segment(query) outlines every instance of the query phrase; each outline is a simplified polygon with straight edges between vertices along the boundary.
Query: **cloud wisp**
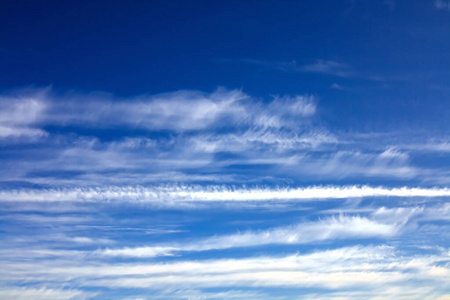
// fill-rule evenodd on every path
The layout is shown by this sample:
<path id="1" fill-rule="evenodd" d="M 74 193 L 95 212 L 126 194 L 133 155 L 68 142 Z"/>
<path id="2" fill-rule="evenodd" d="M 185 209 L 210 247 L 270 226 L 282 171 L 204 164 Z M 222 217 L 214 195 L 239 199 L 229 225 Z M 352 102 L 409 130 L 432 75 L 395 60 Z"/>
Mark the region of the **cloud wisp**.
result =
<path id="1" fill-rule="evenodd" d="M 318 73 L 336 76 L 339 77 L 352 77 L 358 74 L 347 64 L 334 61 L 324 60 L 320 60 L 314 63 L 302 66 L 298 69 L 304 72 Z"/>
<path id="2" fill-rule="evenodd" d="M 450 13 L 450 2 L 445 0 L 435 0 L 435 6 L 437 9 L 441 9 L 448 10 Z"/>
<path id="3" fill-rule="evenodd" d="M 120 127 L 137 128 L 153 131 L 166 130 L 180 132 L 246 125 L 251 126 L 284 126 L 283 122 L 293 118 L 309 117 L 315 114 L 315 100 L 313 96 L 276 97 L 268 104 L 256 101 L 246 94 L 239 90 L 232 90 L 220 89 L 212 93 L 207 93 L 187 90 L 155 95 L 143 95 L 127 99 L 118 97 L 103 93 L 80 94 L 70 93 L 63 95 L 57 95 L 49 89 L 40 89 L 32 91 L 28 90 L 0 96 L 1 119 L 0 128 L 0 137 L 7 137 L 11 135 L 46 133 L 40 127 L 47 125 L 67 127 L 74 126 L 96 128 L 116 128 Z"/>
<path id="4" fill-rule="evenodd" d="M 293 288 L 303 288 L 312 287 L 338 290 L 363 287 L 368 291 L 377 291 L 380 287 L 387 288 L 403 285 L 411 286 L 412 282 L 418 282 L 416 287 L 424 286 L 426 282 L 433 282 L 434 293 L 443 294 L 450 275 L 448 268 L 443 262 L 448 261 L 448 253 L 443 252 L 432 256 L 398 256 L 395 248 L 387 246 L 356 246 L 284 256 L 264 256 L 235 259 L 184 260 L 164 263 L 138 263 L 133 262 L 121 263 L 90 262 L 74 263 L 67 260 L 48 262 L 22 262 L 14 264 L 7 263 L 3 266 L 9 273 L 8 278 L 1 276 L 9 283 L 22 280 L 33 282 L 37 280 L 44 284 L 48 282 L 57 282 L 70 280 L 88 287 L 104 287 L 117 289 L 126 288 L 155 290 L 199 288 L 200 289 L 220 287 L 237 288 L 260 287 Z"/>
<path id="5" fill-rule="evenodd" d="M 372 179 L 387 179 L 410 184 L 440 184 L 448 182 L 449 176 L 439 168 L 423 166 L 409 154 L 424 155 L 433 151 L 445 152 L 448 148 L 445 143 L 418 147 L 420 140 L 409 146 L 403 143 L 381 147 L 376 138 L 361 140 L 350 135 L 331 131 L 321 124 L 317 97 L 312 95 L 272 96 L 270 100 L 256 99 L 239 90 L 218 89 L 214 92 L 184 91 L 124 98 L 104 93 L 79 94 L 75 93 L 59 94 L 49 89 L 23 90 L 1 95 L 0 144 L 7 145 L 14 154 L 1 162 L 7 171 L 0 175 L 0 182 L 24 182 L 35 185 L 54 186 L 67 186 L 152 184 L 156 182 L 202 182 L 231 184 L 261 182 L 267 179 L 276 180 L 276 184 L 308 178 L 310 184 L 327 180 L 353 179 L 357 183 L 364 183 Z M 30 146 L 34 155 L 26 155 Z M 102 138 L 103 133 L 114 138 Z M 22 143 L 29 143 L 27 147 L 21 147 Z"/>
<path id="6" fill-rule="evenodd" d="M 295 60 L 289 61 L 269 61 L 252 59 L 225 60 L 220 61 L 226 63 L 231 63 L 235 62 L 250 65 L 286 72 L 299 73 L 310 73 L 321 74 L 329 76 L 332 76 L 344 79 L 351 79 L 358 78 L 373 81 L 380 81 L 382 78 L 378 76 L 374 76 L 357 70 L 347 63 L 341 61 L 322 59 L 318 59 L 310 63 L 299 63 Z"/>
<path id="7" fill-rule="evenodd" d="M 130 187 L 69 188 L 65 189 L 36 189 L 4 190 L 0 191 L 0 201 L 5 202 L 108 202 L 115 202 L 170 204 L 187 202 L 212 203 L 218 202 L 275 201 L 313 201 L 329 199 L 340 199 L 370 197 L 450 197 L 450 188 L 417 188 L 403 187 L 397 188 L 362 186 L 314 186 L 302 188 L 238 188 L 219 186 L 202 187 L 197 185 L 192 186 Z"/>
<path id="8" fill-rule="evenodd" d="M 216 236 L 186 244 L 163 246 L 153 246 L 145 247 L 99 250 L 97 255 L 106 256 L 143 257 L 153 257 L 160 256 L 175 255 L 181 252 L 193 252 L 228 249 L 239 247 L 251 247 L 267 245 L 295 245 L 334 240 L 345 239 L 390 238 L 397 234 L 406 223 L 407 219 L 399 220 L 396 222 L 378 222 L 365 217 L 353 216 L 340 216 L 325 219 L 314 222 L 305 222 L 294 225 L 258 231 L 251 231 L 221 236 Z"/>

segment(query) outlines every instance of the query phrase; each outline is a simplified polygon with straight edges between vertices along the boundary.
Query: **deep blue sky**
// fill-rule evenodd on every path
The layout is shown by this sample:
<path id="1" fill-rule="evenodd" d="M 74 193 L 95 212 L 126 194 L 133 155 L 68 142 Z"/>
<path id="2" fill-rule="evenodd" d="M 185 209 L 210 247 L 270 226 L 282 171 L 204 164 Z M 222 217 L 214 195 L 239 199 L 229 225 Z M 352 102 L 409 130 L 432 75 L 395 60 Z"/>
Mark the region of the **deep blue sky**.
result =
<path id="1" fill-rule="evenodd" d="M 0 299 L 406 299 L 449 299 L 450 265 L 450 0 L 308 1 L 0 1 L 0 286 Z"/>

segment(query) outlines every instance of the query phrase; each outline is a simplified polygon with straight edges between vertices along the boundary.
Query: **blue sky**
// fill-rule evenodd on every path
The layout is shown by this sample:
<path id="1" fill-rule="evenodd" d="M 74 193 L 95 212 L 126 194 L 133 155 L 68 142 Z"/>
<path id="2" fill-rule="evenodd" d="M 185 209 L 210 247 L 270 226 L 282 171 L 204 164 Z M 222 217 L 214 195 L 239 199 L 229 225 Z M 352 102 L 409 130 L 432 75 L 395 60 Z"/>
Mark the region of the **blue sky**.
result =
<path id="1" fill-rule="evenodd" d="M 450 137 L 450 2 L 446 0 L 428 1 L 3 1 L 0 5 L 0 239 L 0 299 L 446 299 L 450 299 Z"/>

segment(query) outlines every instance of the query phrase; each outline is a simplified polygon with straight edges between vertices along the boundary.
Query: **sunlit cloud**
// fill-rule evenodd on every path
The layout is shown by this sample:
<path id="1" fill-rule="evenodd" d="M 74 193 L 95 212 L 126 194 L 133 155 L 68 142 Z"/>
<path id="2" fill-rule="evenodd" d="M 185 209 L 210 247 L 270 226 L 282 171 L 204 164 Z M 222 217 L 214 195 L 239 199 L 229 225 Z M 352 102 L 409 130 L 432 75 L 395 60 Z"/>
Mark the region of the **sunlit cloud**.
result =
<path id="1" fill-rule="evenodd" d="M 450 197 L 450 192 L 449 188 L 414 188 L 406 187 L 396 188 L 361 186 L 314 186 L 302 188 L 253 188 L 249 189 L 218 186 L 203 187 L 196 185 L 191 186 L 129 187 L 70 188 L 64 189 L 36 189 L 4 190 L 0 191 L 0 201 L 7 202 L 56 202 L 60 201 L 71 202 L 109 202 L 114 201 L 144 203 L 156 202 L 162 204 L 189 202 L 254 201 L 314 201 L 322 199 L 342 199 L 358 197 Z"/>

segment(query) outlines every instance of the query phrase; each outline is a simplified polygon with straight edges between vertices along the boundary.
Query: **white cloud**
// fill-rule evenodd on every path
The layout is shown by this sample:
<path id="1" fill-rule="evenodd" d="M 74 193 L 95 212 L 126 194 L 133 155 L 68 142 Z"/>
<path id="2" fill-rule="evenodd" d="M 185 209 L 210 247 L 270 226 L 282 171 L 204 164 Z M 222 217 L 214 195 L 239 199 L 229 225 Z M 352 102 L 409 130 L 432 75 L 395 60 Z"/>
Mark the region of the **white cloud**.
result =
<path id="1" fill-rule="evenodd" d="M 36 128 L 22 127 L 0 126 L 0 138 L 19 137 L 25 137 L 33 139 L 46 136 L 48 135 L 48 133 L 42 130 Z"/>
<path id="2" fill-rule="evenodd" d="M 220 89 L 213 93 L 186 91 L 124 99 L 106 94 L 71 94 L 56 96 L 48 89 L 32 93 L 28 92 L 20 96 L 3 96 L 0 104 L 8 108 L 4 126 L 9 135 L 41 137 L 46 134 L 50 135 L 28 159 L 9 159 L 3 167 L 9 171 L 0 175 L 0 179 L 5 182 L 18 181 L 36 184 L 55 185 L 126 184 L 146 184 L 157 181 L 193 182 L 197 181 L 228 182 L 245 182 L 245 176 L 251 174 L 253 180 L 270 177 L 295 179 L 308 177 L 313 180 L 371 177 L 392 178 L 397 180 L 428 179 L 437 180 L 435 170 L 426 170 L 410 165 L 408 154 L 396 147 L 374 151 L 349 148 L 347 141 L 319 126 L 315 126 L 314 117 L 317 113 L 316 98 L 308 95 L 289 96 L 275 96 L 269 103 L 254 99 L 240 91 Z M 76 133 L 78 127 L 101 128 L 122 127 L 171 132 L 151 137 L 141 132 L 139 136 L 122 136 L 112 141 L 102 141 L 94 137 L 58 136 L 45 133 L 42 128 L 47 125 L 70 126 Z M 250 166 L 238 174 L 230 174 L 228 166 L 243 165 Z M 255 177 L 252 167 L 258 165 L 269 166 Z M 27 112 L 27 102 L 34 103 Z"/>
<path id="3" fill-rule="evenodd" d="M 305 295 L 297 299 L 314 300 L 330 300 L 353 299 L 385 300 L 405 300 L 416 299 L 431 300 L 440 299 L 444 300 L 446 298 L 441 298 L 442 292 L 434 292 L 432 287 L 427 286 L 423 287 L 417 287 L 412 284 L 403 284 L 395 287 L 387 288 L 382 287 L 377 289 L 358 291 L 348 290 L 350 291 L 330 291 L 319 293 L 313 293 Z"/>
<path id="4" fill-rule="evenodd" d="M 83 244 L 106 244 L 113 243 L 113 241 L 109 239 L 98 238 L 94 238 L 83 236 L 77 236 L 75 237 L 66 237 L 67 241 Z"/>
<path id="5" fill-rule="evenodd" d="M 96 293 L 81 291 L 82 290 L 66 289 L 38 288 L 20 287 L 0 287 L 0 299 L 7 299 L 26 300 L 30 299 L 43 300 L 51 300 L 53 299 L 58 300 L 69 299 L 76 300 L 88 299 L 96 295 Z"/>
<path id="6" fill-rule="evenodd" d="M 107 249 L 96 252 L 99 254 L 105 256 L 114 256 L 135 257 L 147 257 L 168 256 L 172 256 L 172 253 L 179 250 L 178 248 L 170 247 L 161 247 L 155 246 L 157 247 L 139 247 L 133 248 L 111 249 Z"/>
<path id="7" fill-rule="evenodd" d="M 405 224 L 386 223 L 382 223 L 362 217 L 357 216 L 351 217 L 345 216 L 341 216 L 336 218 L 330 218 L 313 222 L 300 223 L 296 225 L 274 228 L 258 231 L 250 231 L 228 235 L 216 236 L 202 240 L 198 240 L 187 244 L 174 245 L 170 246 L 156 246 L 132 248 L 98 250 L 98 254 L 106 256 L 145 257 L 150 257 L 170 255 L 183 251 L 202 251 L 224 249 L 239 247 L 248 247 L 272 244 L 288 244 L 292 245 L 339 239 L 364 238 L 386 238 L 394 236 L 401 228 Z"/>
<path id="8" fill-rule="evenodd" d="M 450 203 L 446 203 L 441 206 L 431 207 L 427 208 L 424 212 L 424 214 L 422 217 L 423 220 L 435 220 L 433 221 L 439 220 L 443 220 L 450 221 Z"/>
<path id="9" fill-rule="evenodd" d="M 210 94 L 193 91 L 183 91 L 151 96 L 141 96 L 130 99 L 114 99 L 114 97 L 101 95 L 79 95 L 68 97 L 60 103 L 52 101 L 52 105 L 42 122 L 64 126 L 74 124 L 80 126 L 87 126 L 103 128 L 122 126 L 128 126 L 154 130 L 173 130 L 180 131 L 204 129 L 212 126 L 217 122 L 222 122 L 226 120 L 235 121 L 246 117 L 246 111 L 241 101 L 248 100 L 249 96 L 239 91 L 218 90 Z"/>
<path id="10" fill-rule="evenodd" d="M 67 281 L 82 282 L 84 287 L 135 288 L 144 288 L 154 290 L 230 287 L 234 288 L 245 287 L 262 287 L 297 288 L 314 287 L 332 289 L 363 289 L 368 291 L 406 286 L 418 288 L 423 287 L 432 287 L 431 293 L 441 293 L 450 278 L 450 273 L 447 265 L 442 263 L 449 260 L 448 251 L 438 255 L 417 255 L 411 256 L 397 255 L 395 248 L 385 246 L 369 247 L 361 247 L 357 246 L 285 256 L 268 256 L 234 259 L 185 260 L 162 263 L 130 262 L 112 263 L 101 262 L 96 259 L 92 262 L 63 260 L 24 262 L 12 262 L 4 263 L 1 279 L 11 283 L 25 280 L 29 282 L 38 281 L 42 282 L 51 281 L 55 283 Z"/>
<path id="11" fill-rule="evenodd" d="M 344 90 L 346 89 L 340 85 L 336 83 L 333 83 L 330 87 L 330 88 L 343 91 Z"/>
<path id="12" fill-rule="evenodd" d="M 0 124 L 0 137 L 13 137 L 34 140 L 47 135 L 27 158 L 15 156 L 4 162 L 3 166 L 6 171 L 0 174 L 0 182 L 26 182 L 32 184 L 73 186 L 147 184 L 154 182 L 195 182 L 201 181 L 230 183 L 243 182 L 261 182 L 263 178 L 277 178 L 277 183 L 307 178 L 314 182 L 347 178 L 356 179 L 386 178 L 405 181 L 447 183 L 449 176 L 436 168 L 425 169 L 411 164 L 407 147 L 390 146 L 387 150 L 373 144 L 376 137 L 358 144 L 348 140 L 343 135 L 330 132 L 318 124 L 315 117 L 318 111 L 316 98 L 310 95 L 278 96 L 267 102 L 249 96 L 241 91 L 220 89 L 212 93 L 204 93 L 196 91 L 180 91 L 172 93 L 123 98 L 101 93 L 56 95 L 49 88 L 32 92 L 26 91 L 0 97 L 0 106 L 5 107 Z M 82 126 L 91 129 L 128 128 L 130 136 L 120 136 L 108 142 L 94 137 L 78 137 L 77 132 Z M 56 135 L 50 128 L 70 126 L 71 134 Z M 442 143 L 428 146 L 425 150 L 439 149 L 445 152 L 449 145 Z M 247 166 L 238 172 L 234 172 L 234 166 Z M 159 131 L 158 135 L 150 135 L 148 131 Z M 139 129 L 139 136 L 134 136 L 134 129 Z M 260 165 L 268 166 L 263 170 Z"/>
<path id="13" fill-rule="evenodd" d="M 174 289 L 170 289 L 159 292 L 155 298 L 160 299 L 183 299 L 194 300 L 217 299 L 265 299 L 268 297 L 263 293 L 255 291 L 239 290 L 231 290 L 219 292 L 208 292 L 199 290 L 185 289 L 181 289 L 172 290 Z"/>
<path id="14" fill-rule="evenodd" d="M 206 134 L 190 138 L 189 141 L 192 145 L 193 151 L 210 153 L 221 152 L 225 152 L 238 153 L 242 155 L 250 154 L 254 157 L 259 151 L 267 153 L 277 152 L 278 158 L 280 154 L 287 154 L 291 151 L 310 150 L 314 150 L 326 145 L 335 144 L 338 142 L 335 136 L 324 130 L 314 130 L 299 133 L 290 131 L 280 131 L 269 128 L 254 130 L 249 130 L 240 134 L 232 133 L 221 135 Z"/>
<path id="15" fill-rule="evenodd" d="M 425 211 L 425 207 L 405 207 L 389 208 L 381 207 L 373 212 L 372 215 L 375 220 L 382 222 L 391 222 L 398 225 L 404 225 L 410 218 L 421 214 Z"/>
<path id="16" fill-rule="evenodd" d="M 340 199 L 364 197 L 450 197 L 450 188 L 420 188 L 402 187 L 398 188 L 359 186 L 314 186 L 302 188 L 237 188 L 218 186 L 203 187 L 195 185 L 189 186 L 184 186 L 134 187 L 113 187 L 50 189 L 36 189 L 4 190 L 0 191 L 0 201 L 5 202 L 106 202 L 112 201 L 146 203 L 168 205 L 187 202 L 262 201 L 315 201 L 321 199 Z"/>
<path id="17" fill-rule="evenodd" d="M 82 186 L 96 184 L 110 185 L 143 184 L 162 180 L 191 182 L 202 181 L 231 182 L 243 182 L 246 174 L 257 180 L 262 177 L 302 178 L 306 176 L 313 180 L 371 177 L 392 178 L 399 180 L 417 179 L 420 174 L 422 179 L 436 178 L 436 171 L 410 166 L 408 154 L 394 149 L 373 153 L 354 151 L 330 151 L 330 149 L 338 147 L 339 143 L 335 137 L 324 130 L 314 130 L 298 133 L 291 131 L 280 131 L 272 129 L 259 129 L 219 135 L 203 133 L 185 137 L 181 136 L 157 139 L 142 137 L 127 138 L 111 142 L 101 142 L 96 139 L 81 139 L 73 141 L 69 145 L 51 144 L 45 151 L 37 152 L 35 159 L 9 161 L 5 168 L 10 171 L 2 173 L 0 177 L 3 181 L 25 181 L 36 184 L 57 184 Z M 241 178 L 230 172 L 228 166 L 243 165 L 249 166 L 241 172 Z M 256 177 L 252 167 L 261 164 L 268 165 L 267 169 L 259 170 Z"/>
<path id="18" fill-rule="evenodd" d="M 182 244 L 172 244 L 164 246 L 154 246 L 131 248 L 98 250 L 96 254 L 108 256 L 143 257 L 152 257 L 164 255 L 173 255 L 187 250 L 192 252 L 256 246 L 280 244 L 288 245 L 309 244 L 316 242 L 344 239 L 385 238 L 391 238 L 401 234 L 408 222 L 429 221 L 448 220 L 448 215 L 445 215 L 450 207 L 446 205 L 442 207 L 429 208 L 417 207 L 402 207 L 389 209 L 384 207 L 372 210 L 371 218 L 355 216 L 342 216 L 325 219 L 314 222 L 305 222 L 290 226 L 272 228 L 265 230 L 245 232 L 227 235 L 221 235 Z"/>
<path id="19" fill-rule="evenodd" d="M 25 94 L 22 96 L 0 96 L 0 138 L 17 137 L 22 137 L 35 138 L 47 135 L 47 133 L 43 130 L 35 127 L 34 125 L 38 120 L 47 107 L 46 103 L 40 99 L 45 91 L 44 89 L 32 96 Z"/>
<path id="20" fill-rule="evenodd" d="M 301 68 L 302 71 L 306 72 L 321 73 L 341 77 L 349 77 L 355 75 L 355 71 L 347 64 L 334 61 L 324 60 L 320 60 L 315 63 L 303 66 Z"/>
<path id="21" fill-rule="evenodd" d="M 312 96 L 301 96 L 291 97 L 285 96 L 283 97 L 275 96 L 272 101 L 266 107 L 262 107 L 260 111 L 256 111 L 253 115 L 255 125 L 265 128 L 272 127 L 276 128 L 283 127 L 298 127 L 303 124 L 302 119 L 312 116 L 316 113 L 316 99 Z"/>
<path id="22" fill-rule="evenodd" d="M 401 179 L 410 179 L 415 178 L 420 172 L 420 175 L 428 175 L 427 169 L 420 169 L 409 165 L 408 158 L 408 154 L 389 149 L 381 153 L 375 152 L 347 151 L 343 150 L 332 152 L 327 152 L 319 154 L 311 153 L 298 154 L 295 161 L 289 166 L 283 166 L 283 171 L 292 176 L 313 176 L 321 178 L 347 178 L 372 177 L 383 177 Z"/>
<path id="23" fill-rule="evenodd" d="M 442 141 L 438 142 L 426 142 L 419 144 L 410 144 L 398 146 L 404 149 L 415 151 L 420 151 L 441 152 L 450 152 L 450 142 L 448 141 Z"/>
<path id="24" fill-rule="evenodd" d="M 93 93 L 85 95 L 69 94 L 62 96 L 54 95 L 49 88 L 32 93 L 25 91 L 21 94 L 4 96 L 0 96 L 1 119 L 0 132 L 3 136 L 22 133 L 39 134 L 38 126 L 49 125 L 67 126 L 72 125 L 94 128 L 108 128 L 122 126 L 152 130 L 173 130 L 178 132 L 234 126 L 250 125 L 267 126 L 261 123 L 264 119 L 273 120 L 277 123 L 282 122 L 285 117 L 308 117 L 314 114 L 316 109 L 314 97 L 310 96 L 282 97 L 276 97 L 269 105 L 256 101 L 241 91 L 220 89 L 212 93 L 204 93 L 196 91 L 180 91 L 156 95 L 144 95 L 128 99 L 124 99 L 107 94 Z"/>

